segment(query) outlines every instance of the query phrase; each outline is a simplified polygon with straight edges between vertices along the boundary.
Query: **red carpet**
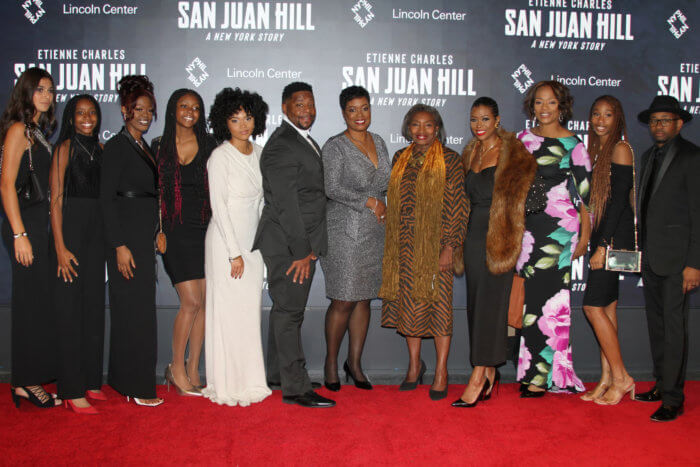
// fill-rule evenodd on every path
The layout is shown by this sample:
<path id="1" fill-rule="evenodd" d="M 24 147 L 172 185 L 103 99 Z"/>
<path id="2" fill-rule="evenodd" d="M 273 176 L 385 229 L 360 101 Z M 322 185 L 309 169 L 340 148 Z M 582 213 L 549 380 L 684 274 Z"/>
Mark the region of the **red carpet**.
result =
<path id="1" fill-rule="evenodd" d="M 221 407 L 201 398 L 184 398 L 158 387 L 165 404 L 156 408 L 136 407 L 105 386 L 108 402 L 94 402 L 101 415 L 79 416 L 63 408 L 44 410 L 23 403 L 18 411 L 12 404 L 7 383 L 0 385 L 0 465 L 97 465 L 173 465 L 388 465 L 397 464 L 444 465 L 700 465 L 700 381 L 686 384 L 686 413 L 674 422 L 653 424 L 648 418 L 658 405 L 625 400 L 616 407 L 604 407 L 580 401 L 577 396 L 551 394 L 540 400 L 519 400 L 515 385 L 504 385 L 496 397 L 473 409 L 454 409 L 448 404 L 462 394 L 463 386 L 451 386 L 447 400 L 435 402 L 428 400 L 428 385 L 411 392 L 398 392 L 394 386 L 380 386 L 369 392 L 346 386 L 334 395 L 339 406 L 329 409 L 308 409 L 282 404 L 280 390 L 261 403 L 246 408 Z M 648 390 L 650 383 L 639 383 L 638 390 Z M 322 388 L 319 392 L 327 397 L 330 393 Z"/>

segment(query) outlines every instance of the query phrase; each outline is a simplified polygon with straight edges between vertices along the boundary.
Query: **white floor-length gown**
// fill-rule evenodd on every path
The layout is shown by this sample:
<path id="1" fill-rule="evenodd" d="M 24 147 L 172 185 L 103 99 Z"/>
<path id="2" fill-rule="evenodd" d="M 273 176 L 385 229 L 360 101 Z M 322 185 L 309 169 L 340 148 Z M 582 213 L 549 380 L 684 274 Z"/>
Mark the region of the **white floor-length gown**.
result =
<path id="1" fill-rule="evenodd" d="M 227 141 L 214 150 L 207 164 L 212 216 L 206 235 L 205 250 L 206 298 L 205 350 L 207 385 L 203 392 L 204 396 L 219 404 L 246 406 L 264 400 L 271 392 L 266 383 L 261 337 L 261 314 L 264 265 L 260 252 L 251 250 L 261 211 L 263 199 L 262 180 L 259 164 L 262 148 L 254 143 L 251 155 L 244 155 Z M 244 259 L 244 272 L 240 279 L 232 279 L 229 259 L 240 256 Z"/>

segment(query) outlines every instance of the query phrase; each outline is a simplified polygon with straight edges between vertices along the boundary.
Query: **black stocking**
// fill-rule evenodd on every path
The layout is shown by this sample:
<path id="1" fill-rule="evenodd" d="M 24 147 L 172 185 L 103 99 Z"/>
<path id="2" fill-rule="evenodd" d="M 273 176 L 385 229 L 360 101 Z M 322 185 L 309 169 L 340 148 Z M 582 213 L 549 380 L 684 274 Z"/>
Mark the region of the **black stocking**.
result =
<path id="1" fill-rule="evenodd" d="M 367 381 L 363 373 L 361 365 L 361 361 L 363 349 L 368 330 L 370 315 L 370 300 L 364 300 L 356 303 L 355 307 L 350 316 L 348 328 L 349 330 L 349 337 L 348 364 L 352 373 L 358 381 Z"/>
<path id="2" fill-rule="evenodd" d="M 331 303 L 326 313 L 325 324 L 325 330 L 327 349 L 324 371 L 324 375 L 325 381 L 331 383 L 338 382 L 338 357 L 339 349 L 348 326 L 353 309 L 356 302 L 351 302 L 339 300 L 331 300 Z"/>

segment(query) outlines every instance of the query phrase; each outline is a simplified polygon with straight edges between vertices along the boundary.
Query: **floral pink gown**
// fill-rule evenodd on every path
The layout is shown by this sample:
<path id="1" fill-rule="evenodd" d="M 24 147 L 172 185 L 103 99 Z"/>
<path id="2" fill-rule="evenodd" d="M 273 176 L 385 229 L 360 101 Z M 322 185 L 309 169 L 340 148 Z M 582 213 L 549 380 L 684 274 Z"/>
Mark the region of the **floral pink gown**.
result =
<path id="1" fill-rule="evenodd" d="M 529 130 L 524 130 L 517 135 L 538 162 L 537 176 L 545 187 L 546 197 L 546 206 L 543 211 L 527 215 L 521 253 L 516 266 L 517 271 L 525 278 L 525 306 L 516 379 L 526 386 L 530 384 L 552 390 L 577 392 L 584 389 L 582 382 L 576 375 L 573 367 L 571 346 L 569 341 L 570 311 L 571 256 L 578 242 L 579 224 L 578 203 L 588 204 L 591 175 L 590 158 L 582 142 L 575 136 L 560 138 L 550 138 L 537 136 Z"/>

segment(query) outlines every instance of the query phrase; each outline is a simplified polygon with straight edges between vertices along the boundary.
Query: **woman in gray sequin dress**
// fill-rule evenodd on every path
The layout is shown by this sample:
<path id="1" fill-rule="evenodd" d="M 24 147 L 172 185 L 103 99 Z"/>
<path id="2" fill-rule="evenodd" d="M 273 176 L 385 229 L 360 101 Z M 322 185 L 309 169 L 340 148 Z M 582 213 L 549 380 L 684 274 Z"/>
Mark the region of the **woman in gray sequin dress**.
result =
<path id="1" fill-rule="evenodd" d="M 343 90 L 340 95 L 340 104 L 347 127 L 345 131 L 329 139 L 322 149 L 327 200 L 328 254 L 320 259 L 326 282 L 326 295 L 332 300 L 326 315 L 325 327 L 327 351 L 324 369 L 325 386 L 337 392 L 340 388 L 337 363 L 339 347 L 347 330 L 349 335 L 348 357 L 344 365 L 346 380 L 351 376 L 357 388 L 372 389 L 361 369 L 361 357 L 370 317 L 370 300 L 377 297 L 380 286 L 384 239 L 385 196 L 391 169 L 386 145 L 381 137 L 367 131 L 371 121 L 370 101 L 368 92 L 363 87 L 353 86 Z"/>

